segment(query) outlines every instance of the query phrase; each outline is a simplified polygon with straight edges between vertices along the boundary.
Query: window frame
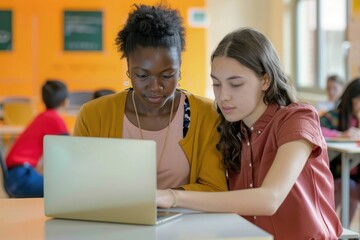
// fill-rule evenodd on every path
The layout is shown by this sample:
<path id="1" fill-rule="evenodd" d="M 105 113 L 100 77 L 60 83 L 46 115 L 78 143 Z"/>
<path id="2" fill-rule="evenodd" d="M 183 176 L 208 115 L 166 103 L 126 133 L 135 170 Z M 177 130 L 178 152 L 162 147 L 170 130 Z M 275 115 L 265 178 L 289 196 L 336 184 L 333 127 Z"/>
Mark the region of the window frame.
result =
<path id="1" fill-rule="evenodd" d="M 325 89 L 322 85 L 322 81 L 325 81 L 328 74 L 326 71 L 325 47 L 318 47 L 326 45 L 325 38 L 325 32 L 321 23 L 322 19 L 322 13 L 321 9 L 324 5 L 323 6 L 325 0 L 295 0 L 295 55 L 294 59 L 295 65 L 295 86 L 299 91 L 317 93 L 324 93 Z M 315 25 L 316 29 L 314 37 L 315 56 L 314 57 L 315 63 L 314 72 L 309 74 L 313 74 L 314 80 L 313 86 L 301 86 L 300 82 L 301 80 L 301 76 L 300 72 L 302 71 L 300 64 L 301 51 L 304 51 L 299 47 L 300 43 L 299 39 L 301 27 L 300 26 L 301 22 L 300 21 L 300 3 L 307 1 L 315 1 L 316 20 Z M 344 32 L 344 43 L 348 42 L 347 35 L 348 27 L 350 19 L 349 13 L 350 13 L 351 0 L 345 0 L 345 10 L 346 24 Z M 348 55 L 345 51 L 348 49 L 343 49 L 345 56 L 343 60 L 344 66 L 344 77 L 346 81 L 349 79 L 349 74 L 350 70 L 347 62 Z M 344 45 L 348 47 L 348 44 Z"/>

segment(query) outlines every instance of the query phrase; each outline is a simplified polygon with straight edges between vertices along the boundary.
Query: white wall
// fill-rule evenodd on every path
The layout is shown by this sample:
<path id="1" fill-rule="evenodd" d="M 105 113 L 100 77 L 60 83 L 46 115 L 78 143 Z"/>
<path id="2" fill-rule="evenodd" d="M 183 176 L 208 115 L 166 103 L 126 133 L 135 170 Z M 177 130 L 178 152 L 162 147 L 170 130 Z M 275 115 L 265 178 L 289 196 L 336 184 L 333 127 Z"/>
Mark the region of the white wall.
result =
<path id="1" fill-rule="evenodd" d="M 286 72 L 291 72 L 292 67 L 291 44 L 292 40 L 290 32 L 286 38 L 286 33 L 283 31 L 288 31 L 291 27 L 290 20 L 292 18 L 285 14 L 291 9 L 289 6 L 293 0 L 208 0 L 206 1 L 209 20 L 209 25 L 207 37 L 208 45 L 207 59 L 209 59 L 208 69 L 208 73 L 210 73 L 210 55 L 222 38 L 228 33 L 240 27 L 252 27 L 258 30 L 264 34 L 270 39 L 278 53 L 279 57 L 282 62 Z M 208 96 L 212 98 L 211 80 L 208 76 Z"/>

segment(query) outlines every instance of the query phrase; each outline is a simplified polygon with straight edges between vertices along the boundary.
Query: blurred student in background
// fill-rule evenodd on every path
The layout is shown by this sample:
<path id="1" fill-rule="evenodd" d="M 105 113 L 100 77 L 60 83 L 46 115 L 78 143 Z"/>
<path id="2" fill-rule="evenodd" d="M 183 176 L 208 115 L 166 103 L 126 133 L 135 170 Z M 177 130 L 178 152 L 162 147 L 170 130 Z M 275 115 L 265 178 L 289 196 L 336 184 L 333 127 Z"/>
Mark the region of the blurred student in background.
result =
<path id="1" fill-rule="evenodd" d="M 178 11 L 162 5 L 157 6 L 135 5 L 135 10 L 129 14 L 128 20 L 122 30 L 117 34 L 116 43 L 118 50 L 126 59 L 128 68 L 127 75 L 131 82 L 133 88 L 93 100 L 83 106 L 77 118 L 73 135 L 80 136 L 106 137 L 154 140 L 157 144 L 157 185 L 159 189 L 172 188 L 187 190 L 212 191 L 224 191 L 228 189 L 220 153 L 215 149 L 219 138 L 217 126 L 220 120 L 212 100 L 197 96 L 186 91 L 177 89 L 181 74 L 181 55 L 185 47 L 185 34 L 181 16 Z M 204 81 L 204 79 L 192 79 L 192 81 Z"/>
<path id="2" fill-rule="evenodd" d="M 322 128 L 323 135 L 326 137 L 344 137 L 349 138 L 355 140 L 360 140 L 360 131 L 359 127 L 360 115 L 360 78 L 357 78 L 350 82 L 344 91 L 339 100 L 338 106 L 336 108 L 325 113 L 320 119 Z"/>
<path id="3" fill-rule="evenodd" d="M 7 186 L 10 192 L 12 197 L 43 197 L 43 168 L 42 164 L 43 146 L 43 139 L 44 135 L 51 134 L 59 135 L 62 134 L 68 134 L 68 130 L 59 112 L 65 109 L 67 103 L 68 91 L 66 86 L 63 82 L 56 80 L 48 80 L 42 87 L 42 100 L 46 107 L 46 110 L 38 115 L 26 128 L 22 134 L 18 137 L 12 146 L 6 158 L 6 163 L 8 170 Z"/>
<path id="4" fill-rule="evenodd" d="M 333 102 L 337 102 L 343 92 L 345 83 L 343 79 L 340 76 L 336 75 L 330 75 L 327 79 L 326 89 L 328 100 L 328 101 Z"/>
<path id="5" fill-rule="evenodd" d="M 348 84 L 340 98 L 338 106 L 333 110 L 326 112 L 320 119 L 321 126 L 324 137 L 331 138 L 338 138 L 336 137 L 347 138 L 354 140 L 360 140 L 360 78 L 356 78 Z M 359 194 L 360 170 L 358 165 L 350 172 L 350 208 L 349 223 L 352 220 L 354 215 L 355 215 L 359 199 Z M 339 206 L 341 198 L 341 157 L 339 153 L 330 163 L 331 170 L 335 179 L 335 200 L 336 206 Z"/>
<path id="6" fill-rule="evenodd" d="M 318 102 L 316 107 L 318 111 L 320 116 L 321 116 L 326 112 L 336 108 L 338 101 L 340 97 L 343 92 L 345 83 L 343 79 L 339 76 L 335 74 L 333 75 L 328 76 L 326 83 L 326 90 L 327 100 L 325 101 L 320 101 Z"/>
<path id="7" fill-rule="evenodd" d="M 111 89 L 99 89 L 95 91 L 94 92 L 93 99 L 94 99 L 104 96 L 115 93 L 115 91 Z"/>

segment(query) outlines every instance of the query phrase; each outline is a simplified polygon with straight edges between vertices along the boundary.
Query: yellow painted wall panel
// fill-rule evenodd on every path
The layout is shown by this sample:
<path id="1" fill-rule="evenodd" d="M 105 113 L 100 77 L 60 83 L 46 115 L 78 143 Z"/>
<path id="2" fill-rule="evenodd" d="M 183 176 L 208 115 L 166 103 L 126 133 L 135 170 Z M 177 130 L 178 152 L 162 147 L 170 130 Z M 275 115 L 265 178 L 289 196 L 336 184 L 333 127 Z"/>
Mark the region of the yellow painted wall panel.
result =
<path id="1" fill-rule="evenodd" d="M 32 96 L 37 102 L 40 98 L 40 88 L 46 78 L 55 78 L 63 80 L 68 86 L 70 90 L 78 90 L 82 89 L 91 90 L 104 87 L 112 88 L 119 91 L 125 88 L 123 83 L 126 79 L 125 73 L 127 68 L 125 60 L 120 60 L 120 54 L 116 52 L 114 41 L 117 33 L 123 25 L 134 2 L 148 4 L 155 4 L 160 1 L 149 0 L 145 1 L 113 0 L 94 0 L 80 1 L 68 0 L 64 1 L 58 0 L 49 1 L 41 0 L 24 1 L 20 0 L 1 0 L 0 9 L 11 9 L 13 13 L 13 50 L 9 52 L 0 52 L 0 96 L 13 95 L 21 95 Z M 187 17 L 188 9 L 194 7 L 204 7 L 204 0 L 184 1 L 170 0 L 166 2 L 172 7 L 179 9 L 184 19 L 187 42 L 186 51 L 183 56 L 181 87 L 200 95 L 205 95 L 205 86 L 206 82 L 205 67 L 208 62 L 205 53 L 206 42 L 206 28 L 190 28 L 187 23 Z M 103 17 L 103 52 L 72 52 L 63 50 L 63 15 L 65 10 L 90 10 L 102 11 Z"/>
<path id="2" fill-rule="evenodd" d="M 0 4 L 1 9 L 12 10 L 13 18 L 13 28 L 12 32 L 13 42 L 13 51 L 0 51 L 0 96 L 12 94 L 13 95 L 22 95 L 31 96 L 34 94 L 33 89 L 34 82 L 33 75 L 33 69 L 34 67 L 32 63 L 33 54 L 32 43 L 33 45 L 32 22 L 32 16 L 31 7 L 28 3 L 20 4 L 8 4 L 3 6 L 3 0 Z"/>

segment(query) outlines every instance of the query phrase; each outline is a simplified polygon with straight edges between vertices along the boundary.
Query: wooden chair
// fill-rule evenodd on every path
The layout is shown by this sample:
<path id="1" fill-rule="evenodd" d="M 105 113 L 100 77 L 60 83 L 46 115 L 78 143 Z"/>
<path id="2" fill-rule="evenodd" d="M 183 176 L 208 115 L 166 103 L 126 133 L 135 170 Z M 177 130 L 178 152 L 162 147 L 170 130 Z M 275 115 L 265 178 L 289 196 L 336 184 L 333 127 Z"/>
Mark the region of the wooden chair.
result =
<path id="1" fill-rule="evenodd" d="M 6 97 L 1 101 L 3 102 L 7 102 L 5 103 L 10 102 L 31 102 L 30 98 L 26 97 L 14 96 L 8 96 L 10 97 Z"/>
<path id="2" fill-rule="evenodd" d="M 68 96 L 69 104 L 66 110 L 70 113 L 78 114 L 77 113 L 83 104 L 93 99 L 93 95 L 94 95 L 93 91 L 74 91 L 69 93 L 69 98 Z"/>
<path id="3" fill-rule="evenodd" d="M 2 101 L 3 118 L 4 124 L 9 125 L 25 126 L 26 125 L 33 119 L 34 115 L 34 108 L 32 102 L 30 98 L 14 97 L 10 97 L 5 99 Z"/>

